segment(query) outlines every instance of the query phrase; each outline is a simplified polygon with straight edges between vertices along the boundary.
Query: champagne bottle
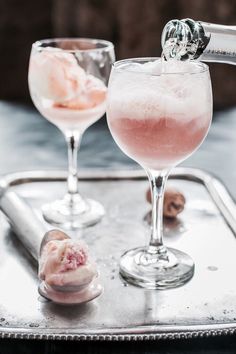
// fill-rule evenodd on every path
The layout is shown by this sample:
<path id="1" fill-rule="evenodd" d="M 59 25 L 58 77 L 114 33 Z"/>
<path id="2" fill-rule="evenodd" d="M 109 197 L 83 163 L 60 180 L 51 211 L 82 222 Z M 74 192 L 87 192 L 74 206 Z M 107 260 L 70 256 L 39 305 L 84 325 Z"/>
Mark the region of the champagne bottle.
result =
<path id="1" fill-rule="evenodd" d="M 236 65 L 236 26 L 228 26 L 197 21 L 190 19 L 184 19 L 182 20 L 172 20 L 167 23 L 163 29 L 161 43 L 162 41 L 163 55 L 166 59 L 175 58 L 181 60 L 188 60 L 188 59 L 212 62 L 221 62 Z"/>

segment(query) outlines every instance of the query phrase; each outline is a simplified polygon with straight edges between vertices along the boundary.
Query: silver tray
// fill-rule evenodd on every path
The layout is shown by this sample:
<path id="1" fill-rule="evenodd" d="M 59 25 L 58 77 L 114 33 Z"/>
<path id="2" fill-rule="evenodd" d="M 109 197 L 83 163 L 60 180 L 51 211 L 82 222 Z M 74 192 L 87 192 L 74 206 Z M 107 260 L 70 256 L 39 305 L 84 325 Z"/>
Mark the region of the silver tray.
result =
<path id="1" fill-rule="evenodd" d="M 182 190 L 187 200 L 186 208 L 177 221 L 165 224 L 165 241 L 167 245 L 179 248 L 192 256 L 195 261 L 196 269 L 193 279 L 184 286 L 176 289 L 161 291 L 146 290 L 125 284 L 120 278 L 118 271 L 119 257 L 127 249 L 147 243 L 149 236 L 149 227 L 146 220 L 151 207 L 144 198 L 148 185 L 147 179 L 142 171 L 117 172 L 80 171 L 80 187 L 81 193 L 101 201 L 106 209 L 106 215 L 100 224 L 90 228 L 71 233 L 72 237 L 81 237 L 87 242 L 100 268 L 101 280 L 105 289 L 103 295 L 90 303 L 77 306 L 60 306 L 42 299 L 37 293 L 37 264 L 12 231 L 5 216 L 1 214 L 0 231 L 1 235 L 0 242 L 0 337 L 40 339 L 97 340 L 134 340 L 186 338 L 232 334 L 236 332 L 236 282 L 235 278 L 236 264 L 236 207 L 225 187 L 215 178 L 200 170 L 181 168 L 177 168 L 172 174 L 169 183 Z M 0 192 L 13 191 L 26 200 L 37 214 L 40 221 L 35 223 L 16 205 L 9 210 L 9 217 L 18 220 L 15 226 L 18 233 L 32 233 L 32 243 L 48 227 L 41 217 L 40 206 L 45 202 L 64 194 L 66 176 L 65 172 L 32 171 L 8 175 L 0 181 Z M 20 217 L 28 218 L 28 222 L 24 226 Z"/>

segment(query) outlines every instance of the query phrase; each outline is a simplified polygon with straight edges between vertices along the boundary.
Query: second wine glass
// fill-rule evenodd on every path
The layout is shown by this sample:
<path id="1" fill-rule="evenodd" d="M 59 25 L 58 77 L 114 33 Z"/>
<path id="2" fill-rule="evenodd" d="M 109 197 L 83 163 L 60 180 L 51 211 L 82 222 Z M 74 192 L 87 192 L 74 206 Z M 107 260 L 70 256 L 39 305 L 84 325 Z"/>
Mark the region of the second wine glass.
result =
<path id="1" fill-rule="evenodd" d="M 105 213 L 102 205 L 94 200 L 82 198 L 78 191 L 77 164 L 77 153 L 83 133 L 88 127 L 104 115 L 106 107 L 106 86 L 112 64 L 115 58 L 113 45 L 110 41 L 91 39 L 53 39 L 37 41 L 32 47 L 29 68 L 29 87 L 32 100 L 41 114 L 60 129 L 64 135 L 68 146 L 69 169 L 68 174 L 68 191 L 62 200 L 57 200 L 42 206 L 44 218 L 51 224 L 68 229 L 90 226 L 99 221 Z"/>

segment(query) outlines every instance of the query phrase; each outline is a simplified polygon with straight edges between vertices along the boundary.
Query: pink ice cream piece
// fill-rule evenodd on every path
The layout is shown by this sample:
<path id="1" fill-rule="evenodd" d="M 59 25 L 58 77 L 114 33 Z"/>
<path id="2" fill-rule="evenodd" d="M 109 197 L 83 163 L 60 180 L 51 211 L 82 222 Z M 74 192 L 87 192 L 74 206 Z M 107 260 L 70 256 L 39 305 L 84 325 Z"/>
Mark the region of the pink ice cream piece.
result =
<path id="1" fill-rule="evenodd" d="M 62 103 L 56 104 L 53 106 L 59 107 L 82 110 L 89 109 L 93 108 L 105 102 L 106 98 L 107 89 L 105 85 L 102 80 L 99 79 L 92 75 L 87 75 L 87 76 L 83 91 L 79 96 L 74 99 L 69 100 Z"/>
<path id="2" fill-rule="evenodd" d="M 86 83 L 85 88 L 86 93 L 89 99 L 92 103 L 95 106 L 103 102 L 106 98 L 107 89 L 105 85 L 101 80 L 97 78 L 92 75 L 89 75 L 88 74 Z"/>
<path id="3" fill-rule="evenodd" d="M 52 100 L 57 103 L 61 103 L 67 100 L 73 99 L 79 95 L 83 91 L 86 81 L 86 76 L 85 72 L 78 64 L 73 54 L 58 50 L 49 49 L 35 54 L 31 57 L 29 71 L 29 78 L 31 90 L 42 98 Z"/>
<path id="4" fill-rule="evenodd" d="M 49 285 L 52 286 L 80 286 L 82 287 L 90 283 L 97 274 L 95 265 L 89 260 L 87 247 L 80 242 L 76 242 L 69 239 L 63 240 L 53 240 L 48 242 L 44 247 L 39 263 L 39 278 Z"/>

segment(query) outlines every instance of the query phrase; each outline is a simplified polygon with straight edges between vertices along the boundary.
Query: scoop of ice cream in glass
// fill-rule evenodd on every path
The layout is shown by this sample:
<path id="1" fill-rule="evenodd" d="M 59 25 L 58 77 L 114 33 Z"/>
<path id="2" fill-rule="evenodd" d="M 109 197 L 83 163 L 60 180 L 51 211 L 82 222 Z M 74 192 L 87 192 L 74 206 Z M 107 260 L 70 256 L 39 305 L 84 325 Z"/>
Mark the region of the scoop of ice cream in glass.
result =
<path id="1" fill-rule="evenodd" d="M 68 229 L 90 226 L 98 222 L 104 214 L 104 207 L 96 201 L 82 197 L 78 191 L 77 168 L 77 153 L 83 132 L 91 125 L 104 115 L 106 108 L 107 81 L 110 73 L 111 66 L 114 60 L 114 49 L 112 43 L 104 40 L 88 39 L 78 39 L 53 39 L 38 41 L 33 44 L 30 59 L 28 80 L 31 97 L 36 107 L 43 116 L 61 130 L 65 137 L 68 147 L 69 170 L 68 175 L 68 190 L 64 198 L 45 204 L 42 208 L 44 218 L 51 224 Z"/>

